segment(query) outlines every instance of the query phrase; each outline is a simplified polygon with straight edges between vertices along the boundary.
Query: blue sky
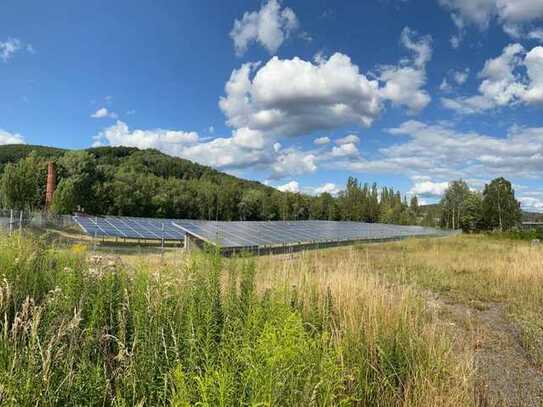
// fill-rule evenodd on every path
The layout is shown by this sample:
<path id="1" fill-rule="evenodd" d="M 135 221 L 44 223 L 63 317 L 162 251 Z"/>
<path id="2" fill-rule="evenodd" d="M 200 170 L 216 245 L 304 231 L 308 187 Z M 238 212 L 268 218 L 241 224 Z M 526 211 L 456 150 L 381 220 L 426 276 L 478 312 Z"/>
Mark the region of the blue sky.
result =
<path id="1" fill-rule="evenodd" d="M 416 194 L 425 202 L 436 202 L 450 180 L 464 178 L 476 190 L 497 175 L 512 180 L 524 208 L 543 212 L 543 2 L 536 0 L 375 0 L 346 2 L 286 0 L 248 1 L 98 1 L 90 3 L 67 1 L 46 2 L 6 0 L 0 7 L 0 144 L 19 142 L 81 149 L 94 145 L 125 145 L 154 148 L 287 190 L 315 193 L 323 191 L 338 192 L 351 174 L 364 181 L 397 187 L 406 194 Z"/>

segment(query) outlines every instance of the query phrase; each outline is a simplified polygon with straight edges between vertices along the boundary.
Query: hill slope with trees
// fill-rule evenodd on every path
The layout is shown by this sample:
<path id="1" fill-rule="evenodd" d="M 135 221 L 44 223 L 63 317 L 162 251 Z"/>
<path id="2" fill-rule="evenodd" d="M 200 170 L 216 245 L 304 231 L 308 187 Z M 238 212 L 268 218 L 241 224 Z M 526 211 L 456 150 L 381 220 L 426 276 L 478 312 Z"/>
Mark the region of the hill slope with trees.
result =
<path id="1" fill-rule="evenodd" d="M 48 161 L 54 162 L 57 169 L 57 188 L 53 202 L 52 210 L 61 214 L 84 212 L 89 214 L 176 218 L 235 220 L 327 219 L 410 224 L 418 223 L 419 214 L 416 197 L 409 202 L 392 188 L 382 188 L 374 184 L 362 184 L 355 178 L 349 179 L 344 192 L 335 197 L 327 193 L 315 196 L 298 193 L 283 192 L 255 181 L 244 180 L 187 160 L 166 155 L 156 150 L 142 150 L 126 147 L 101 147 L 75 151 L 40 146 L 20 145 L 0 146 L 0 201 L 4 207 L 14 209 L 43 210 L 45 203 L 45 192 Z"/>

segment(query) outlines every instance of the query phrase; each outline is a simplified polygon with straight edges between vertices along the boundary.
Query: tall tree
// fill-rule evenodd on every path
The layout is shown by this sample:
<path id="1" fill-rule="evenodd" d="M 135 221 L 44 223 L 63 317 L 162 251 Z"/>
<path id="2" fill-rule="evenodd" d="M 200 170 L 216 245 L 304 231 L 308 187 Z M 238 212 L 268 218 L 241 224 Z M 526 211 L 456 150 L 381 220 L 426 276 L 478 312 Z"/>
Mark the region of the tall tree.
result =
<path id="1" fill-rule="evenodd" d="M 0 194 L 3 206 L 12 209 L 27 209 L 31 210 L 38 209 L 43 206 L 45 195 L 45 183 L 46 165 L 44 160 L 39 158 L 33 154 L 31 154 L 25 158 L 20 160 L 16 164 L 10 163 L 5 166 L 0 182 Z"/>
<path id="2" fill-rule="evenodd" d="M 482 201 L 481 194 L 478 192 L 469 191 L 471 192 L 467 195 L 463 204 L 463 208 L 460 219 L 460 227 L 463 231 L 468 232 L 474 232 L 481 229 L 482 223 Z"/>
<path id="3" fill-rule="evenodd" d="M 53 204 L 53 210 L 59 213 L 72 213 L 75 211 L 95 212 L 99 205 L 95 192 L 95 184 L 98 180 L 95 159 L 93 155 L 85 151 L 71 151 L 64 154 L 57 162 L 58 172 L 61 179 L 54 197 Z"/>
<path id="4" fill-rule="evenodd" d="M 466 182 L 462 180 L 451 181 L 440 203 L 441 211 L 441 226 L 452 229 L 461 229 L 461 219 L 464 213 L 465 203 L 467 198 L 470 194 L 470 190 Z"/>
<path id="5" fill-rule="evenodd" d="M 485 185 L 482 202 L 482 222 L 486 229 L 499 229 L 500 231 L 509 230 L 520 222 L 521 217 L 520 204 L 516 199 L 514 191 L 510 182 L 502 177 L 500 177 L 491 181 L 489 184 Z"/>

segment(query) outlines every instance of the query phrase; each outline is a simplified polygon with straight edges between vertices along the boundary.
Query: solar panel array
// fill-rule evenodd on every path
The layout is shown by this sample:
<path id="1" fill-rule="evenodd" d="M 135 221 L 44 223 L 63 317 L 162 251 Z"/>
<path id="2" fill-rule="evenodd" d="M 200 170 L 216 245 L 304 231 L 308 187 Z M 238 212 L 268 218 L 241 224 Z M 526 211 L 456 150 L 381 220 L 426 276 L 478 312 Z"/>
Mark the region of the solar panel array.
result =
<path id="1" fill-rule="evenodd" d="M 174 224 L 191 235 L 206 242 L 225 248 L 249 248 L 312 243 L 339 242 L 392 239 L 416 236 L 442 236 L 444 232 L 436 229 L 417 226 L 403 226 L 384 224 L 375 224 L 356 222 L 315 221 L 273 221 L 269 222 L 261 221 L 239 222 L 214 222 L 174 221 Z"/>
<path id="2" fill-rule="evenodd" d="M 73 216 L 74 220 L 87 235 L 99 237 L 110 237 L 136 239 L 171 240 L 183 240 L 185 236 L 185 232 L 174 225 L 172 219 L 161 219 L 113 216 L 96 217 L 84 216 Z"/>

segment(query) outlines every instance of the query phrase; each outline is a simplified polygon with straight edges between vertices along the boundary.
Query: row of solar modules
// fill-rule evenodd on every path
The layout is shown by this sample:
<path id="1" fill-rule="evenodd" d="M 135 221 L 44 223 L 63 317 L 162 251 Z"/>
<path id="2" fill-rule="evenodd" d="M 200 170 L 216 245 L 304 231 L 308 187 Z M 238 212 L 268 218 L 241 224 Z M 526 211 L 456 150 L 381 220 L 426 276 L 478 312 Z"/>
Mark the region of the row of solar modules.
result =
<path id="1" fill-rule="evenodd" d="M 225 248 L 249 248 L 314 243 L 396 239 L 400 238 L 420 236 L 439 236 L 445 233 L 437 229 L 415 226 L 404 226 L 384 224 L 353 222 L 315 221 L 278 221 L 268 222 L 262 221 L 240 222 L 200 222 L 178 220 L 173 223 L 192 236 L 203 241 Z"/>
<path id="2" fill-rule="evenodd" d="M 83 216 L 74 216 L 73 218 L 76 223 L 86 234 L 96 237 L 109 237 L 135 239 L 163 240 L 183 240 L 185 236 L 185 232 L 174 224 L 172 219 L 161 219 L 109 216 L 99 217 Z"/>

